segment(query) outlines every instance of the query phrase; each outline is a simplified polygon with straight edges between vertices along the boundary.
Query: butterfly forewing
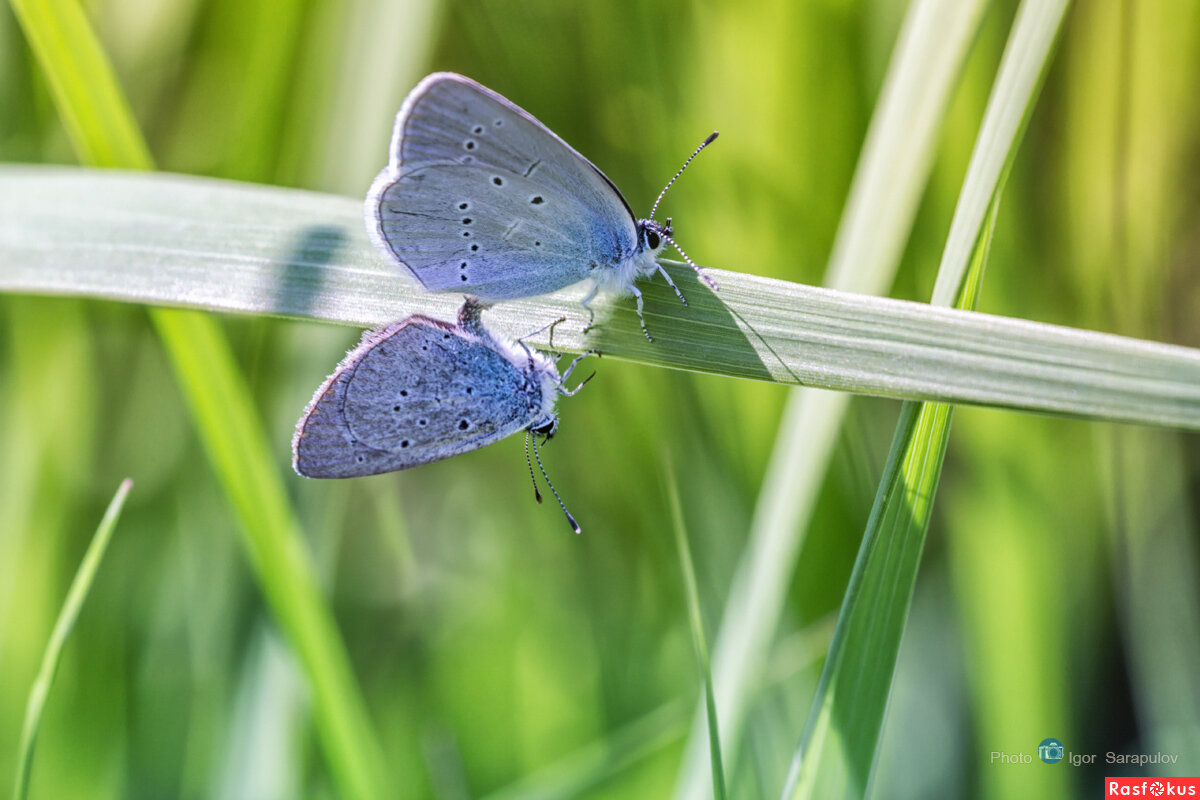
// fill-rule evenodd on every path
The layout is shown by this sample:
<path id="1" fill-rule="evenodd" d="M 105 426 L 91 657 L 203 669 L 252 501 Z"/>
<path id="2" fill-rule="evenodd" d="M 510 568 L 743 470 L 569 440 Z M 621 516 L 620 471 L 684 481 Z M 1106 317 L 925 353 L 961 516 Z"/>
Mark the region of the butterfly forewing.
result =
<path id="1" fill-rule="evenodd" d="M 407 99 L 396 122 L 391 163 L 377 179 L 368 197 L 368 216 L 374 218 L 376 236 L 428 289 L 469 291 L 489 299 L 505 299 L 554 291 L 592 275 L 593 270 L 611 268 L 636 252 L 636 222 L 622 196 L 598 169 L 534 118 L 499 95 L 461 76 L 440 73 L 424 80 Z"/>
<path id="2" fill-rule="evenodd" d="M 491 347 L 449 324 L 423 317 L 412 317 L 369 335 L 343 361 L 318 392 L 298 427 L 294 445 L 296 470 L 310 477 L 351 477 L 405 469 L 480 448 L 528 426 L 539 413 L 541 391 L 527 372 Z"/>

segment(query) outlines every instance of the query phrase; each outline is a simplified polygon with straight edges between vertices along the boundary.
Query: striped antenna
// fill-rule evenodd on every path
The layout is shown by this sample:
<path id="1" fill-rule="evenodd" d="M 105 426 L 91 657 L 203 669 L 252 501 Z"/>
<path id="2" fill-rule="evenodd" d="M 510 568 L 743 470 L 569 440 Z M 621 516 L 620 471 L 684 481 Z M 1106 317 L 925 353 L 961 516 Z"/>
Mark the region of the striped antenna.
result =
<path id="1" fill-rule="evenodd" d="M 533 443 L 533 452 L 540 471 L 563 512 L 574 533 L 581 534 L 581 528 L 567 509 L 549 478 L 540 459 L 536 438 L 536 434 L 532 437 Z"/>
<path id="2" fill-rule="evenodd" d="M 535 492 L 535 499 L 538 504 L 542 504 L 543 498 L 536 483 L 536 480 L 530 456 L 530 449 L 529 445 L 531 436 L 534 434 L 527 428 L 525 440 L 525 453 L 533 487 Z"/>
<path id="3" fill-rule="evenodd" d="M 715 281 L 707 275 L 702 272 L 700 268 L 683 250 L 671 236 L 660 230 L 658 233 L 677 250 L 686 263 L 691 267 L 698 277 L 703 281 L 712 289 L 716 291 L 718 287 Z M 676 293 L 683 299 L 676 288 Z M 687 305 L 686 300 L 683 305 Z"/>
<path id="4" fill-rule="evenodd" d="M 653 220 L 658 206 L 666 192 L 681 175 L 695 157 L 718 137 L 719 131 L 714 131 L 687 159 L 683 165 L 662 190 L 654 203 L 650 214 L 649 219 Z"/>

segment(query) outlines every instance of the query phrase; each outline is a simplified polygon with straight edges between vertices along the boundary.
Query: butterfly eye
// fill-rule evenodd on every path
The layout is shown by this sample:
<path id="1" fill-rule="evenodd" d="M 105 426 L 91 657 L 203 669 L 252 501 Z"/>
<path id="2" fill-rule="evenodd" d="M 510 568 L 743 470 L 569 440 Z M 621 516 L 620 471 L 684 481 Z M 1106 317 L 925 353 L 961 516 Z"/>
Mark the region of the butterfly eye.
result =
<path id="1" fill-rule="evenodd" d="M 647 230 L 646 237 L 646 243 L 651 250 L 656 250 L 660 244 L 660 239 L 658 234 L 652 230 Z"/>

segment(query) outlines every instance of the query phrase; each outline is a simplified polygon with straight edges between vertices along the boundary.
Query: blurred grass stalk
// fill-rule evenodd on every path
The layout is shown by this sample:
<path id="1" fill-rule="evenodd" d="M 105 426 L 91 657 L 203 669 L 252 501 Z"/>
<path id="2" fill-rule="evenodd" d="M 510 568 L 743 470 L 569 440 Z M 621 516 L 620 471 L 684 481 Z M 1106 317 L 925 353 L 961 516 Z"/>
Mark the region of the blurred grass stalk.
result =
<path id="1" fill-rule="evenodd" d="M 481 800 L 566 800 L 586 796 L 617 776 L 634 772 L 683 742 L 688 727 L 690 710 L 681 697 L 659 707 L 548 765 L 522 777 L 515 783 L 484 796 Z M 826 618 L 809 626 L 790 633 L 773 653 L 764 675 L 763 687 L 777 689 L 795 681 L 797 676 L 808 672 L 823 660 L 831 639 L 833 618 Z"/>
<path id="2" fill-rule="evenodd" d="M 114 531 L 125 501 L 133 485 L 127 477 L 120 485 L 103 516 L 76 572 L 44 652 L 41 664 L 30 692 L 16 762 L 17 766 L 13 795 L 14 800 L 23 800 L 27 797 L 32 767 L 34 749 L 45 705 L 67 641 L 82 609 Z"/>
<path id="3" fill-rule="evenodd" d="M 805 731 L 796 753 L 782 797 L 796 799 L 866 796 L 903 631 L 906 623 L 948 441 L 954 405 L 906 402 L 902 407 L 892 446 L 847 590 Z M 975 307 L 1000 200 L 997 193 L 973 256 L 959 307 Z"/>
<path id="4" fill-rule="evenodd" d="M 265 596 L 306 673 L 314 699 L 316 723 L 332 775 L 344 797 L 368 799 L 387 795 L 382 751 L 374 737 L 364 701 L 354 681 L 349 660 L 320 591 L 251 398 L 225 338 L 214 320 L 203 313 L 150 309 L 151 318 L 170 357 L 202 441 L 241 525 L 247 554 Z M 81 160 L 96 166 L 152 169 L 152 159 L 106 57 L 75 0 L 12 0 L 12 5 L 51 88 L 57 106 Z"/>
<path id="5" fill-rule="evenodd" d="M 842 607 L 838 624 L 805 731 L 795 755 L 783 797 L 799 799 L 864 796 L 868 790 L 900 644 L 911 603 L 954 412 L 952 405 L 905 403 Z M 983 120 L 939 269 L 931 303 L 972 309 L 976 306 L 1002 193 L 1049 64 L 1068 4 L 1067 0 L 1024 0 L 1020 7 Z M 1065 772 L 1022 773 L 1024 795 L 1061 796 L 1065 790 Z"/>
<path id="6" fill-rule="evenodd" d="M 844 600 L 835 635 L 805 732 L 795 755 L 784 798 L 862 797 L 868 789 L 899 649 L 912 598 L 949 435 L 953 405 L 906 403 L 902 408 L 891 451 Z M 1049 64 L 1068 4 L 1067 0 L 1024 0 L 1020 6 L 983 121 L 953 220 L 934 289 L 932 303 L 970 309 L 976 306 L 1001 195 Z M 1059 796 L 1065 788 L 1063 773 L 1026 773 L 1032 793 Z"/>
<path id="7" fill-rule="evenodd" d="M 715 800 L 723 800 L 727 797 L 725 773 L 723 762 L 711 667 L 693 561 L 687 535 L 676 475 L 669 451 L 665 451 L 663 462 L 663 475 L 679 561 L 686 591 L 689 621 L 695 653 L 702 680 L 705 703 L 705 719 L 708 732 L 712 785 Z"/>
<path id="8" fill-rule="evenodd" d="M 941 122 L 988 3 L 984 0 L 914 0 L 910 7 L 889 66 L 831 254 L 825 284 L 835 289 L 883 295 L 892 282 L 931 168 Z M 786 593 L 850 396 L 800 387 L 790 393 L 755 511 L 746 547 L 736 572 L 714 648 L 713 657 L 718 717 L 723 721 L 726 752 L 736 759 L 748 707 L 779 620 Z M 710 768 L 704 741 L 704 700 L 700 701 L 674 795 L 681 800 L 701 800 Z"/>
<path id="9" fill-rule="evenodd" d="M 1092 9 L 1083 58 L 1116 50 L 1107 63 L 1078 63 L 1078 80 L 1099 84 L 1087 97 L 1111 99 L 1112 107 L 1094 110 L 1102 127 L 1079 148 L 1092 167 L 1077 174 L 1095 200 L 1078 209 L 1107 240 L 1099 265 L 1107 279 L 1087 281 L 1095 307 L 1108 306 L 1119 331 L 1140 336 L 1158 333 L 1163 315 L 1158 299 L 1170 293 L 1164 266 L 1171 260 L 1163 245 L 1176 236 L 1170 198 L 1179 195 L 1177 164 L 1188 157 L 1188 145 L 1179 136 L 1178 110 L 1194 104 L 1195 86 L 1190 74 L 1200 51 L 1200 16 L 1192 9 L 1122 0 Z M 1178 434 L 1114 426 L 1098 434 L 1100 454 L 1108 466 L 1111 491 L 1108 511 L 1118 610 L 1145 749 L 1178 754 L 1180 763 L 1200 764 L 1200 587 L 1197 582 L 1196 522 L 1189 506 L 1184 447 Z M 1170 65 L 1159 77 L 1137 67 L 1149 54 Z M 1159 764 L 1154 773 L 1171 774 L 1172 770 Z"/>

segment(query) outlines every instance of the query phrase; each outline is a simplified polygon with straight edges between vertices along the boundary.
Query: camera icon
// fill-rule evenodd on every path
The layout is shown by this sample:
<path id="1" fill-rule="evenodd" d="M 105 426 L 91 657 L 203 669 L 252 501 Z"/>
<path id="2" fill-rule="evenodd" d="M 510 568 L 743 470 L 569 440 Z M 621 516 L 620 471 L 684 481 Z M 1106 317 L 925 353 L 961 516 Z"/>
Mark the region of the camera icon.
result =
<path id="1" fill-rule="evenodd" d="M 1040 743 L 1038 747 L 1038 755 L 1041 760 L 1048 764 L 1055 764 L 1062 760 L 1065 756 L 1065 748 L 1061 741 L 1053 738 L 1047 738 Z"/>

